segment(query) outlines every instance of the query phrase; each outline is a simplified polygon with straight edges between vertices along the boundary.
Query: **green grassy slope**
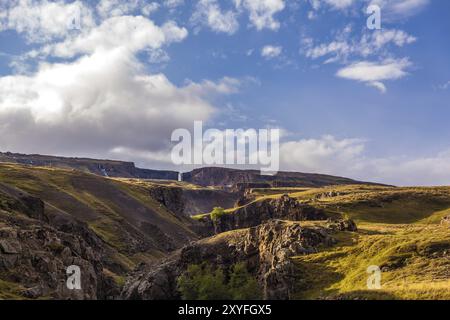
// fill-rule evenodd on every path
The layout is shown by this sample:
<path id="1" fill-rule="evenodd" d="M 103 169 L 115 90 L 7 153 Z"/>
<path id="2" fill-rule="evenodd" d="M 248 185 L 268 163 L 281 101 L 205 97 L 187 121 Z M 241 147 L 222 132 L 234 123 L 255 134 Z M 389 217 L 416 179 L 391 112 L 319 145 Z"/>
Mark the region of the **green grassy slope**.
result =
<path id="1" fill-rule="evenodd" d="M 326 298 L 365 299 L 450 299 L 450 233 L 447 227 L 436 225 L 429 226 L 409 225 L 363 225 L 359 233 L 355 234 L 343 234 L 339 235 L 341 242 L 336 246 L 316 254 L 293 258 L 299 268 L 299 273 L 302 280 L 298 283 L 298 299 L 322 299 Z M 381 290 L 369 290 L 367 286 L 368 273 L 367 268 L 373 265 L 378 266 L 382 269 L 381 278 Z"/>

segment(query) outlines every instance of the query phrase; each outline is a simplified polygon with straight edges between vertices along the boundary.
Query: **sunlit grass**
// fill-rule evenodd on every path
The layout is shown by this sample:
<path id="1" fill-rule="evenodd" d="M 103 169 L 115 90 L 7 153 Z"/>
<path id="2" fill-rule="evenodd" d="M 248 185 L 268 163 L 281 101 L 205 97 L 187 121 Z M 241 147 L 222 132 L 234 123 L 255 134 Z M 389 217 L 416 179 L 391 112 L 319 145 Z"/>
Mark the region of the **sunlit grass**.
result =
<path id="1" fill-rule="evenodd" d="M 340 235 L 341 238 L 338 245 L 330 249 L 326 249 L 319 253 L 293 258 L 299 268 L 299 275 L 300 279 L 297 298 L 304 299 L 336 298 L 340 297 L 351 298 L 386 299 L 450 299 L 450 290 L 448 285 L 450 280 L 450 234 L 447 228 L 439 226 L 403 226 L 395 227 L 379 225 L 367 228 L 363 227 L 360 233 L 356 234 L 345 233 Z M 381 290 L 370 291 L 367 287 L 367 268 L 372 265 L 379 266 L 382 270 L 382 286 Z"/>

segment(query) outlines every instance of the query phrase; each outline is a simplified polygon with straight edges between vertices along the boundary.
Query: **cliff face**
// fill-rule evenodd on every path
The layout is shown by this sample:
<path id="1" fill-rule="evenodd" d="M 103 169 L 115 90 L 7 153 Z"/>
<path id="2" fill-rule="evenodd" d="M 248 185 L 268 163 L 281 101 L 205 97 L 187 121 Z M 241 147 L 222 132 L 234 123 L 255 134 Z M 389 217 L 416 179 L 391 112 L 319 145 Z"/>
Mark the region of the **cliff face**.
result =
<path id="1" fill-rule="evenodd" d="M 169 210 L 177 214 L 187 216 L 203 213 L 210 212 L 216 207 L 221 207 L 226 208 L 233 207 L 240 196 L 236 193 L 213 189 L 188 189 L 179 187 L 165 186 L 155 186 L 150 188 L 150 195 Z"/>
<path id="2" fill-rule="evenodd" d="M 305 228 L 297 224 L 293 224 L 277 221 L 271 221 L 257 227 L 241 230 L 202 240 L 187 246 L 165 261 L 158 265 L 139 269 L 128 280 L 121 295 L 123 299 L 163 300 L 170 299 L 180 299 L 180 294 L 177 289 L 176 279 L 185 272 L 189 264 L 199 264 L 207 262 L 214 266 L 228 270 L 234 263 L 245 261 L 248 270 L 257 278 L 265 299 L 290 299 L 295 289 L 293 280 L 298 276 L 295 265 L 291 262 L 290 257 L 316 252 L 320 246 L 329 246 L 335 243 L 328 229 L 320 227 L 314 228 Z"/>
<path id="3" fill-rule="evenodd" d="M 202 186 L 218 186 L 236 189 L 236 191 L 246 185 L 251 186 L 252 184 L 258 187 L 320 187 L 332 185 L 361 184 L 368 184 L 361 182 L 346 178 L 326 175 L 291 172 L 279 172 L 278 174 L 271 176 L 260 175 L 260 172 L 255 170 L 240 170 L 216 167 L 208 167 L 194 170 L 183 174 L 183 180 L 195 184 Z"/>
<path id="4" fill-rule="evenodd" d="M 201 189 L 197 190 L 183 190 L 183 196 L 185 203 L 185 213 L 189 215 L 195 215 L 195 214 L 211 212 L 215 207 L 230 208 L 234 207 L 235 204 L 239 197 L 237 193 L 211 189 Z"/>
<path id="5" fill-rule="evenodd" d="M 185 201 L 183 195 L 183 189 L 178 187 L 156 186 L 149 189 L 150 196 L 152 197 L 159 203 L 170 211 L 179 215 L 185 215 Z"/>
<path id="6" fill-rule="evenodd" d="M 212 167 L 206 168 L 196 169 L 190 172 L 183 174 L 183 181 L 189 182 L 197 185 L 204 186 L 227 186 L 231 187 L 239 183 L 246 183 L 253 182 L 258 178 L 259 174 L 255 171 L 245 171 L 223 168 Z"/>
<path id="7" fill-rule="evenodd" d="M 250 203 L 250 204 L 236 210 L 232 213 L 223 215 L 212 221 L 210 216 L 203 218 L 202 222 L 207 225 L 210 225 L 214 230 L 216 234 L 232 230 L 253 227 L 270 220 L 277 219 L 292 221 L 321 220 L 326 220 L 327 216 L 322 210 L 302 203 L 286 195 L 276 199 L 267 199 Z"/>

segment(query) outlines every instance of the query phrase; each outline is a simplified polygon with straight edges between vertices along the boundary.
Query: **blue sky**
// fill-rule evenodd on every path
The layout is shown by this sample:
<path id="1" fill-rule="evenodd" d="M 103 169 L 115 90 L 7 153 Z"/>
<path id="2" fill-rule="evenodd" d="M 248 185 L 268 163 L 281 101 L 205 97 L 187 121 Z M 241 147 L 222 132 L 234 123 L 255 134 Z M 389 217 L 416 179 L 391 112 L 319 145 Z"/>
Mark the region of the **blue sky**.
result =
<path id="1" fill-rule="evenodd" d="M 58 1 L 13 0 L 1 4 L 0 27 L 0 150 L 7 151 L 125 159 L 146 167 L 173 168 L 168 157 L 170 134 L 176 128 L 192 126 L 193 121 L 202 120 L 210 127 L 222 129 L 279 127 L 284 132 L 281 150 L 282 169 L 288 170 L 327 173 L 396 184 L 413 185 L 418 184 L 433 185 L 450 184 L 450 104 L 450 16 L 450 2 L 435 0 L 202 0 L 188 1 L 172 0 L 155 2 L 142 0 Z M 366 8 L 374 3 L 381 8 L 382 30 L 368 30 Z M 67 23 L 80 12 L 80 28 L 70 29 Z"/>

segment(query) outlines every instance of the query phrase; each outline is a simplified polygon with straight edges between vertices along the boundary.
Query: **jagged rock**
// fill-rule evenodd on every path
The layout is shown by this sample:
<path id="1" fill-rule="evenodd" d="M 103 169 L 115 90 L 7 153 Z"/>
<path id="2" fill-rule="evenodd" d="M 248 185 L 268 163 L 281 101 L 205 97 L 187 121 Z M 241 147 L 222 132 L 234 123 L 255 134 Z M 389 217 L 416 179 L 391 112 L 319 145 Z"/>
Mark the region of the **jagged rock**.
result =
<path id="1" fill-rule="evenodd" d="M 34 299 L 38 298 L 43 295 L 44 291 L 45 290 L 41 287 L 43 286 L 34 286 L 36 287 L 29 288 L 24 290 L 22 293 L 23 296 L 29 299 Z"/>
<path id="2" fill-rule="evenodd" d="M 294 279 L 297 269 L 289 257 L 317 252 L 319 246 L 330 246 L 336 242 L 323 227 L 305 228 L 297 224 L 278 221 L 274 220 L 253 228 L 237 231 L 216 237 L 206 239 L 190 244 L 159 265 L 141 266 L 127 281 L 121 295 L 122 299 L 146 299 L 150 300 L 179 299 L 181 294 L 177 291 L 176 280 L 187 269 L 190 264 L 199 264 L 206 262 L 226 270 L 238 262 L 246 262 L 248 268 L 258 280 L 263 290 L 264 299 L 291 299 L 294 291 Z"/>
<path id="3" fill-rule="evenodd" d="M 53 225 L 48 224 L 43 203 L 40 199 L 24 195 L 15 199 L 9 198 L 5 209 L 14 208 L 15 212 L 12 214 L 0 209 L 0 269 L 1 279 L 19 284 L 25 288 L 20 294 L 25 298 L 34 299 L 42 297 L 51 297 L 55 299 L 106 299 L 119 294 L 118 286 L 104 272 L 107 248 L 103 242 L 90 230 L 87 225 L 72 219 L 52 219 Z M 80 266 L 82 290 L 69 290 L 66 285 L 66 268 L 72 265 Z"/>
<path id="4" fill-rule="evenodd" d="M 327 227 L 332 230 L 337 231 L 347 231 L 354 232 L 358 231 L 356 223 L 352 220 L 348 219 L 330 219 L 328 220 L 327 221 Z"/>
<path id="5" fill-rule="evenodd" d="M 257 273 L 258 278 L 263 288 L 263 294 L 265 299 L 290 299 L 294 290 L 294 280 L 296 272 L 296 268 L 289 257 L 317 252 L 319 245 L 329 246 L 334 244 L 334 239 L 329 236 L 324 230 L 318 229 L 304 228 L 297 224 L 290 225 L 280 221 L 272 221 L 255 228 L 250 229 L 247 235 L 242 242 L 238 242 L 236 246 L 237 250 L 251 254 L 251 252 L 258 252 L 258 263 L 259 267 Z"/>

